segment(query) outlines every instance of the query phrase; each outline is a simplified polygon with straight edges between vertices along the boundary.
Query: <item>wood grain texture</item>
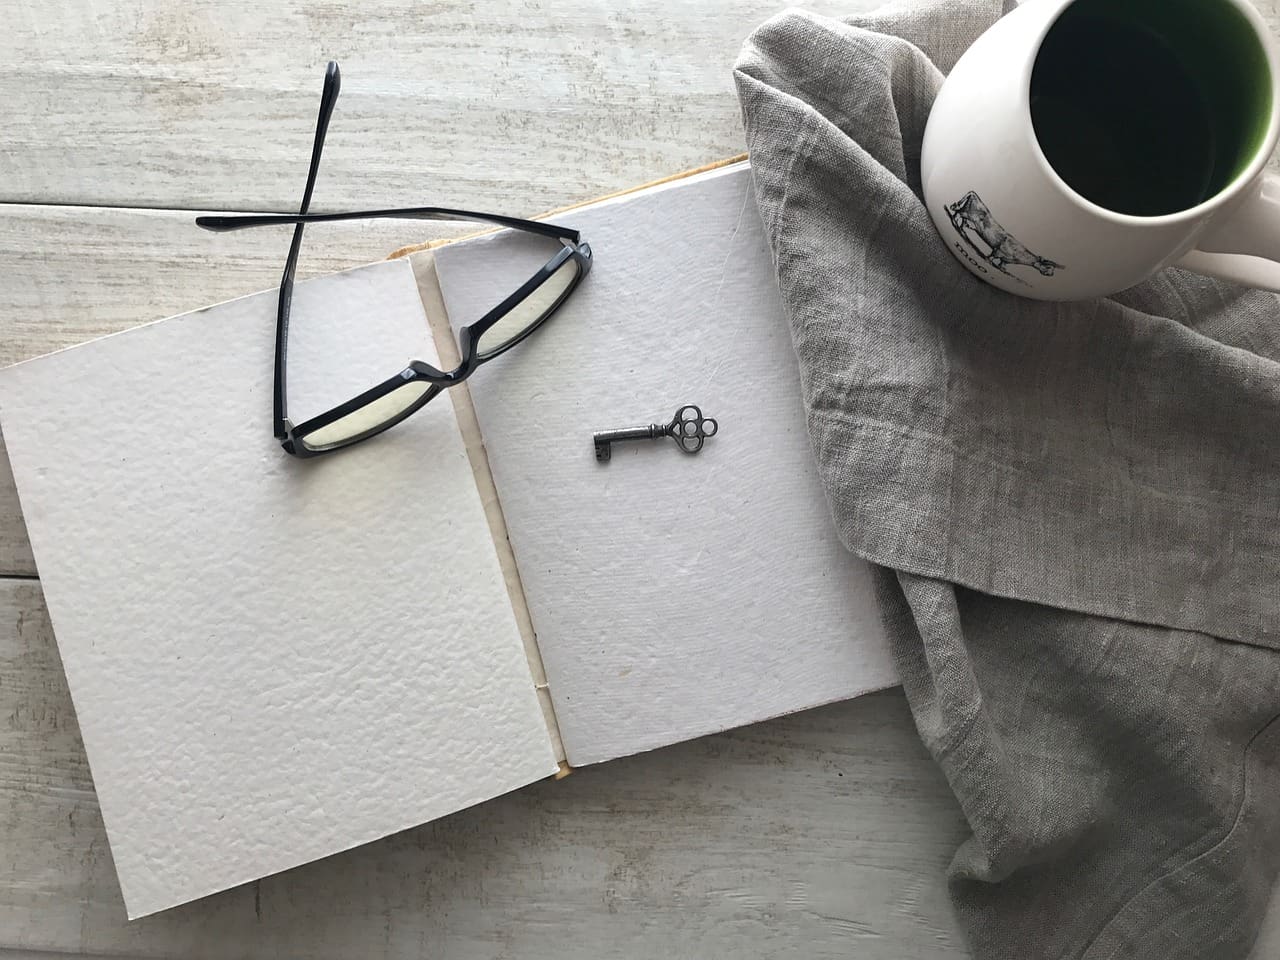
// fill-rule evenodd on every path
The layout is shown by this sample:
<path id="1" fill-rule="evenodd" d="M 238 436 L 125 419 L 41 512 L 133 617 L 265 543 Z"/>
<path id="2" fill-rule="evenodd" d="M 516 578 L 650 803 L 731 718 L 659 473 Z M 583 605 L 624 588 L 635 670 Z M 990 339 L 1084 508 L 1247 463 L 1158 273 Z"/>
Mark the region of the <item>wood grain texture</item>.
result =
<path id="1" fill-rule="evenodd" d="M 391 0 L 289 0 L 271 5 L 245 1 L 69 0 L 51 17 L 47 5 L 28 1 L 9 5 L 5 37 L 0 44 L 0 123 L 8 142 L 0 154 L 0 200 L 175 208 L 287 209 L 297 204 L 305 173 L 325 60 L 338 58 L 344 71 L 343 91 L 330 134 L 314 208 L 433 203 L 533 213 L 743 151 L 743 138 L 730 67 L 745 35 L 782 6 L 772 0 L 724 0 L 689 5 L 647 0 L 622 5 L 605 0 L 447 0 L 422 5 Z M 876 6 L 875 0 L 817 0 L 810 8 L 847 14 Z"/>
<path id="2" fill-rule="evenodd" d="M 965 957 L 946 900 L 943 870 L 965 829 L 949 790 L 919 743 L 900 692 L 882 693 L 584 770 L 343 854 L 133 923 L 127 924 L 76 723 L 38 583 L 0 579 L 0 811 L 0 953 L 37 951 L 201 960 L 294 956 L 346 960 L 351 957 L 554 960 L 707 956 L 954 960 Z M 1254 960 L 1280 956 L 1280 912 L 1274 910 Z"/>
<path id="3" fill-rule="evenodd" d="M 749 29 L 783 5 L 762 0 L 614 4 L 604 0 L 443 0 L 426 5 L 377 0 L 224 0 L 66 0 L 58 5 L 12 0 L 0 41 L 0 200 L 20 204 L 0 207 L 0 364 L 275 284 L 287 238 L 283 230 L 216 237 L 193 230 L 188 213 L 93 207 L 291 209 L 301 188 L 324 60 L 341 59 L 346 79 L 316 194 L 316 209 L 437 202 L 537 213 L 741 151 L 742 135 L 728 66 Z M 587 770 L 337 857 L 130 925 L 126 925 L 88 770 L 37 583 L 0 579 L 0 938 L 10 956 L 47 958 L 67 953 L 140 957 L 598 958 L 691 956 L 961 958 L 941 874 L 964 829 L 949 792 L 922 750 L 900 695 L 881 694 Z M 441 225 L 389 223 L 332 228 L 304 254 L 303 272 L 316 273 L 377 259 L 396 246 L 432 237 Z M 2 456 L 0 460 L 0 573 L 31 574 L 34 569 Z M 1280 910 L 1273 910 L 1254 960 L 1280 957 Z M 877 0 L 816 0 L 809 8 L 843 16 L 874 6 Z M 1275 29 L 1277 0 L 1257 4 Z"/>
<path id="4" fill-rule="evenodd" d="M 261 228 L 217 235 L 194 226 L 195 211 L 187 212 L 62 206 L 0 205 L 0 259 L 10 272 L 0 290 L 0 366 L 13 363 L 171 315 L 277 286 L 290 238 L 288 227 Z M 474 232 L 474 225 L 386 220 L 321 225 L 308 229 L 299 266 L 299 276 L 314 276 L 384 259 L 395 247 L 419 240 Z"/>
<path id="5" fill-rule="evenodd" d="M 26 531 L 2 434 L 0 434 L 0 575 L 31 576 L 35 574 L 35 565 Z"/>
<path id="6" fill-rule="evenodd" d="M 73 712 L 37 582 L 0 582 L 0 775 L 0 944 L 24 949 L 198 958 L 305 956 L 316 957 L 589 958 L 681 956 L 951 958 L 962 956 L 946 902 L 943 869 L 963 831 L 959 811 L 917 739 L 900 694 L 878 695 L 578 772 L 377 843 L 127 925 Z"/>

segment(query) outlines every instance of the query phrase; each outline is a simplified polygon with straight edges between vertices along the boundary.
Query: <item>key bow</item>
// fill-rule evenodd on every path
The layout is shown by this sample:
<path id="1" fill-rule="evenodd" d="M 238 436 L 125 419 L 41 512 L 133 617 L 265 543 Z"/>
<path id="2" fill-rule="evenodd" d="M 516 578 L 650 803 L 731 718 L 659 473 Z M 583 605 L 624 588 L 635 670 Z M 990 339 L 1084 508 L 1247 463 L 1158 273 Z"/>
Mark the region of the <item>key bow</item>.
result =
<path id="1" fill-rule="evenodd" d="M 692 404 L 687 404 L 678 409 L 672 421 L 667 427 L 667 435 L 672 436 L 683 451 L 692 454 L 701 450 L 706 439 L 715 435 L 718 429 L 718 422 L 713 418 L 704 417 L 699 407 Z"/>

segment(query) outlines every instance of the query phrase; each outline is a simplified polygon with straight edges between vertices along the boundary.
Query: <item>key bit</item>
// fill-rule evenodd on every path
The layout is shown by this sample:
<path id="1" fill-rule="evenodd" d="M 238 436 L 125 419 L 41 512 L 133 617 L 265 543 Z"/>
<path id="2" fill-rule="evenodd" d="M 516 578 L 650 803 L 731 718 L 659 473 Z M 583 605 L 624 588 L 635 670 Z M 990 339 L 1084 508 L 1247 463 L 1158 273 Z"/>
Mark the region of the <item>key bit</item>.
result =
<path id="1" fill-rule="evenodd" d="M 615 442 L 635 440 L 646 440 L 672 437 L 684 453 L 695 454 L 701 450 L 706 439 L 716 435 L 719 423 L 714 419 L 704 417 L 699 407 L 689 404 L 679 408 L 670 422 L 665 424 L 652 423 L 644 426 L 597 432 L 592 436 L 597 462 L 609 462 L 611 458 L 611 445 Z"/>

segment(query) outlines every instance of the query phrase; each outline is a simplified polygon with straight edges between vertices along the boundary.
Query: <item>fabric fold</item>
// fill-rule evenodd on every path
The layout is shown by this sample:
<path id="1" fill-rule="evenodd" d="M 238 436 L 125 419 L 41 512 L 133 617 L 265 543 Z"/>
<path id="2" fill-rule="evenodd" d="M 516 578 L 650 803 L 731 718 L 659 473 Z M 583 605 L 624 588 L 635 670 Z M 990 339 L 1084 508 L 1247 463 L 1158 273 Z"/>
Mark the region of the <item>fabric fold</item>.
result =
<path id="1" fill-rule="evenodd" d="M 850 22 L 790 10 L 766 22 L 746 42 L 735 71 L 758 200 L 799 362 L 811 439 L 835 523 L 847 548 L 876 563 L 892 651 L 922 739 L 945 774 L 973 832 L 950 864 L 950 888 L 958 919 L 977 960 L 1243 960 L 1258 931 L 1280 863 L 1280 510 L 1280 298 L 1171 269 L 1107 299 L 1064 305 L 1019 299 L 985 285 L 952 259 L 921 201 L 919 162 L 923 130 L 944 73 L 1004 8 L 993 0 L 892 5 Z"/>
<path id="2" fill-rule="evenodd" d="M 748 41 L 735 69 L 758 196 L 801 364 L 811 435 L 834 515 L 849 548 L 877 563 L 1001 595 L 1088 613 L 1204 632 L 1272 648 L 1280 647 L 1280 309 L 1276 296 L 1172 270 L 1115 297 L 1078 304 L 1051 304 L 1016 298 L 983 284 L 952 259 L 920 200 L 919 152 L 928 112 L 943 75 L 912 38 L 948 65 L 1001 12 L 998 3 L 945 3 L 878 13 L 863 26 L 790 10 L 765 23 Z"/>

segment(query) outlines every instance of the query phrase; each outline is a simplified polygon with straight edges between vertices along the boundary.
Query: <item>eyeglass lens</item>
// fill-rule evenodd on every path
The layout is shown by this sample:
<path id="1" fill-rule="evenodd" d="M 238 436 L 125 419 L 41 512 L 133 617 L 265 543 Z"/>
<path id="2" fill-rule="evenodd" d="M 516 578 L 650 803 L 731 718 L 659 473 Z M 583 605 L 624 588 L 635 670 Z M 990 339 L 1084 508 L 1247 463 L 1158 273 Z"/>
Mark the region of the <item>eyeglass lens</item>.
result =
<path id="1" fill-rule="evenodd" d="M 399 418 L 427 399 L 428 392 L 439 388 L 427 381 L 408 381 L 403 385 L 377 398 L 336 420 L 309 432 L 298 439 L 308 448 L 317 451 L 341 445 Z"/>
<path id="2" fill-rule="evenodd" d="M 574 258 L 568 258 L 546 280 L 505 314 L 478 338 L 477 351 L 482 360 L 498 353 L 517 340 L 547 317 L 565 297 L 578 277 L 581 264 Z"/>

